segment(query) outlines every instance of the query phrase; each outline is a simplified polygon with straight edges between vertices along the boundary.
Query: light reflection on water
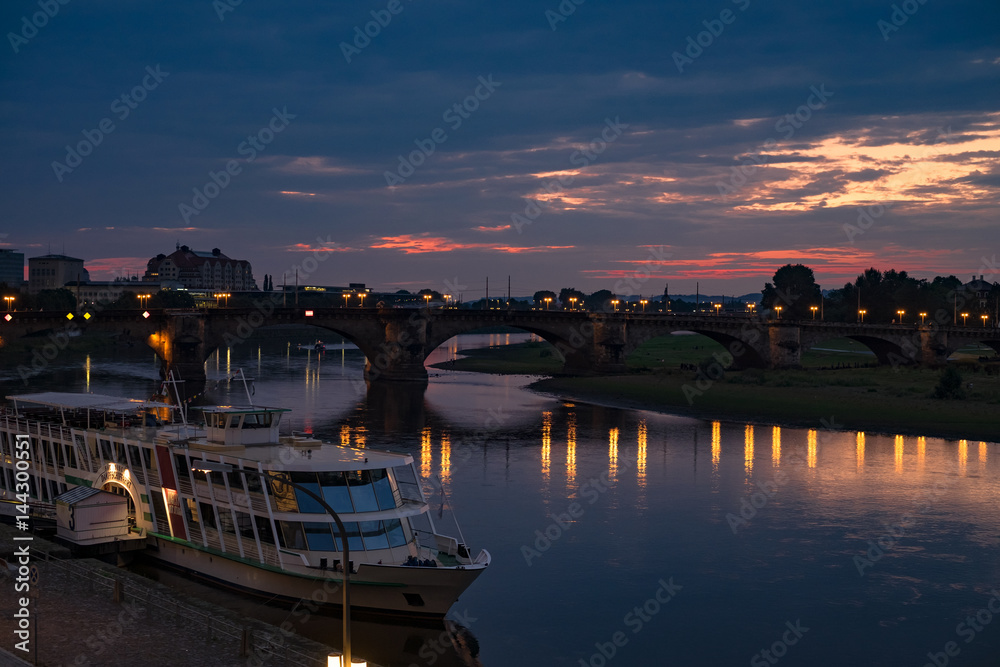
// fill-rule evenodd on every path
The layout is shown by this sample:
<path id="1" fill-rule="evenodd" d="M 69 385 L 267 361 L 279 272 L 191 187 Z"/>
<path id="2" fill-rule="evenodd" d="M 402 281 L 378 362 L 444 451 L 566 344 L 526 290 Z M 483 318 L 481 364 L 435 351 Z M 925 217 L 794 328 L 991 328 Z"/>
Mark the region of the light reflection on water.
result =
<path id="1" fill-rule="evenodd" d="M 950 640 L 961 643 L 963 664 L 980 664 L 1000 654 L 1000 619 L 966 645 L 955 633 L 956 624 L 985 605 L 1000 580 L 1000 478 L 996 443 L 740 424 L 570 403 L 523 390 L 528 378 L 433 371 L 427 391 L 395 387 L 358 391 L 363 359 L 356 350 L 342 348 L 321 354 L 276 342 L 224 351 L 209 360 L 209 397 L 221 403 L 244 401 L 243 386 L 226 381 L 241 366 L 256 368 L 255 402 L 293 408 L 294 427 L 333 442 L 411 452 L 424 479 L 439 476 L 473 551 L 488 548 L 495 563 L 454 607 L 468 613 L 486 665 L 506 665 L 511 651 L 531 658 L 518 664 L 578 666 L 621 630 L 628 640 L 616 656 L 623 664 L 742 665 L 781 636 L 785 622 L 800 619 L 810 630 L 781 662 L 788 665 L 921 665 Z M 108 393 L 143 394 L 155 387 L 155 371 L 146 354 L 68 363 L 28 389 L 79 387 Z M 672 578 L 684 588 L 636 634 L 624 621 L 628 612 L 653 596 L 659 580 Z M 502 334 L 451 340 L 435 354 L 443 361 L 478 343 L 501 344 L 520 339 Z M 583 511 L 557 531 L 547 529 L 576 502 Z M 402 648 L 396 665 L 428 664 Z M 18 383 L 5 376 L 5 394 L 27 391 Z M 434 503 L 442 492 L 430 482 L 425 489 Z M 886 532 L 896 525 L 906 526 L 899 538 Z"/>

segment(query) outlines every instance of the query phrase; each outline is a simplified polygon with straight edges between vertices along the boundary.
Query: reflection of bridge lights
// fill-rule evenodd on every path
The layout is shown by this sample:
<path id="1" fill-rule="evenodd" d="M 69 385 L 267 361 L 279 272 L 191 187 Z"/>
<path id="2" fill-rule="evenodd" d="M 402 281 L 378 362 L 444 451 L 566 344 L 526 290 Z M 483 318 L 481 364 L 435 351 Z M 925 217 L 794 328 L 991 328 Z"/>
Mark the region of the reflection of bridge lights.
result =
<path id="1" fill-rule="evenodd" d="M 543 412 L 541 461 L 542 465 L 542 473 L 547 481 L 550 473 L 551 439 L 552 413 L 549 411 Z"/>
<path id="2" fill-rule="evenodd" d="M 968 441 L 964 439 L 959 441 L 958 448 L 958 456 L 960 469 L 962 474 L 965 474 L 968 461 Z"/>
<path id="3" fill-rule="evenodd" d="M 432 455 L 431 444 L 431 428 L 425 427 L 422 432 L 421 437 L 421 475 L 426 478 L 430 476 L 431 472 L 431 459 Z"/>
<path id="4" fill-rule="evenodd" d="M 903 469 L 904 439 L 902 435 L 896 435 L 894 443 L 894 451 L 895 473 L 902 473 Z"/>
<path id="5" fill-rule="evenodd" d="M 754 461 L 754 427 L 749 424 L 745 426 L 745 469 L 748 476 L 752 474 Z"/>
<path id="6" fill-rule="evenodd" d="M 926 438 L 921 436 L 917 438 L 917 455 L 918 469 L 923 471 L 925 459 L 926 453 Z"/>
<path id="7" fill-rule="evenodd" d="M 721 422 L 714 421 L 711 426 L 712 430 L 711 437 L 711 447 L 713 468 L 714 472 L 718 472 L 719 463 L 721 451 Z"/>
<path id="8" fill-rule="evenodd" d="M 609 475 L 613 476 L 617 474 L 618 444 L 618 440 L 619 432 L 618 428 L 611 428 L 609 431 Z"/>
<path id="9" fill-rule="evenodd" d="M 865 433 L 858 431 L 856 437 L 856 465 L 858 470 L 862 469 L 864 465 L 865 455 Z"/>
<path id="10" fill-rule="evenodd" d="M 780 464 L 781 452 L 781 430 L 779 426 L 772 426 L 772 461 L 774 466 L 778 466 Z"/>
<path id="11" fill-rule="evenodd" d="M 638 447 L 637 452 L 637 481 L 640 488 L 644 488 L 646 480 L 647 439 L 647 426 L 645 420 L 640 420 L 638 427 L 637 442 Z"/>
<path id="12" fill-rule="evenodd" d="M 809 468 L 815 468 L 817 463 L 817 431 L 813 429 L 810 429 L 807 434 L 807 463 Z"/>
<path id="13" fill-rule="evenodd" d="M 567 417 L 567 457 L 566 461 L 567 473 L 567 484 L 571 484 L 575 481 L 576 469 L 576 418 L 575 413 L 570 413 Z"/>

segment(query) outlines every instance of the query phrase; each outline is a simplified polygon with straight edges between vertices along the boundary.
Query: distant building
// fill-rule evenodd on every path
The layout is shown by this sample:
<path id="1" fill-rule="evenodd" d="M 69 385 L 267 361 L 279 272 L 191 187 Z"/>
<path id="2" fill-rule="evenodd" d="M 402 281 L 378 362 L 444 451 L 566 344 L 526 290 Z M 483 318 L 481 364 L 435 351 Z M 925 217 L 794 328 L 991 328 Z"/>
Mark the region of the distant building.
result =
<path id="1" fill-rule="evenodd" d="M 973 275 L 972 280 L 964 285 L 964 292 L 970 296 L 968 307 L 985 312 L 991 307 L 990 298 L 993 291 L 997 286 L 997 283 L 991 283 L 985 280 L 983 275 L 977 276 Z"/>
<path id="2" fill-rule="evenodd" d="M 50 255 L 29 258 L 29 272 L 28 281 L 29 293 L 35 294 L 42 290 L 63 288 L 69 283 L 75 284 L 89 282 L 90 278 L 88 272 L 84 266 L 84 260 L 63 255 Z"/>
<path id="3" fill-rule="evenodd" d="M 11 249 L 0 249 L 0 283 L 5 283 L 9 286 L 16 287 L 20 287 L 24 281 L 24 254 Z"/>
<path id="4" fill-rule="evenodd" d="M 143 282 L 156 282 L 176 281 L 188 289 L 224 290 L 231 291 L 254 291 L 258 289 L 252 274 L 251 264 L 245 260 L 236 260 L 224 255 L 217 247 L 210 252 L 192 250 L 187 246 L 180 246 L 170 255 L 159 254 L 148 261 L 146 271 L 142 278 Z"/>
<path id="5" fill-rule="evenodd" d="M 115 280 L 113 281 L 91 281 L 77 286 L 75 283 L 65 286 L 73 292 L 79 306 L 111 303 L 119 299 L 124 293 L 129 292 L 137 295 L 154 295 L 161 289 L 169 286 L 155 283 L 132 280 Z"/>

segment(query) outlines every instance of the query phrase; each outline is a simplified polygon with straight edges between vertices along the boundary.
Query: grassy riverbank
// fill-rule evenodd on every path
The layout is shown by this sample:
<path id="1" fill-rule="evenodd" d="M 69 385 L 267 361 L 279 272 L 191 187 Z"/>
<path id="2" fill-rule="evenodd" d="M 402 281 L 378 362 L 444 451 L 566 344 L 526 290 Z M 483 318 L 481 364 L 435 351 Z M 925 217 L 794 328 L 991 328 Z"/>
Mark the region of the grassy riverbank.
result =
<path id="1" fill-rule="evenodd" d="M 831 341 L 803 356 L 803 370 L 771 371 L 727 371 L 721 379 L 708 382 L 694 370 L 678 370 L 681 364 L 697 365 L 722 348 L 700 336 L 670 336 L 651 341 L 629 358 L 630 374 L 610 377 L 554 377 L 533 383 L 533 389 L 579 400 L 704 417 L 822 428 L 821 418 L 843 429 L 1000 441 L 1000 374 L 987 374 L 986 365 L 974 363 L 980 350 L 965 351 L 960 362 L 965 384 L 972 383 L 965 400 L 939 400 L 930 398 L 942 371 L 865 366 L 874 360 L 864 347 L 852 341 Z M 547 342 L 464 351 L 467 357 L 437 367 L 480 372 L 556 375 L 562 365 Z"/>

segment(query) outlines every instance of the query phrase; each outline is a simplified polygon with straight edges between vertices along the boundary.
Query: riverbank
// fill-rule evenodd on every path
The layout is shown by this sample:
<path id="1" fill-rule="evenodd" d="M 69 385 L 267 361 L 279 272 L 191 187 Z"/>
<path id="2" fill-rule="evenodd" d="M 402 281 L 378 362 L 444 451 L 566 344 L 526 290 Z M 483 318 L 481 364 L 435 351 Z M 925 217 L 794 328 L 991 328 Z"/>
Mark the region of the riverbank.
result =
<path id="1" fill-rule="evenodd" d="M 600 377 L 552 377 L 534 382 L 529 388 L 566 399 L 714 419 L 824 429 L 823 420 L 837 429 L 1000 442 L 1000 376 L 988 365 L 975 363 L 970 353 L 968 363 L 961 364 L 967 396 L 964 400 L 942 400 L 930 398 L 942 372 L 938 370 L 871 366 L 871 356 L 847 343 L 832 342 L 804 358 L 805 369 L 774 371 L 727 371 L 720 376 L 713 368 L 710 376 L 697 370 L 679 370 L 682 363 L 688 368 L 710 359 L 714 347 L 699 336 L 667 337 L 651 349 L 642 349 L 630 360 L 631 374 Z M 464 358 L 436 366 L 455 370 L 556 376 L 561 365 L 546 343 L 528 344 L 463 351 Z"/>
<path id="2" fill-rule="evenodd" d="M 0 599 L 3 615 L 0 619 L 0 648 L 32 663 L 37 648 L 37 664 L 120 667 L 141 664 L 150 667 L 206 667 L 264 665 L 295 667 L 323 667 L 333 649 L 297 634 L 294 622 L 287 633 L 277 627 L 244 617 L 203 600 L 180 596 L 165 586 L 134 573 L 93 559 L 68 559 L 68 551 L 37 536 L 30 542 L 14 542 L 14 536 L 24 536 L 10 525 L 0 524 L 0 556 L 13 563 L 15 550 L 29 543 L 32 563 L 38 567 L 38 582 L 31 585 L 39 594 L 29 603 L 29 627 L 33 631 L 27 655 L 14 647 L 19 640 L 15 634 L 20 596 L 28 597 L 28 592 L 15 593 L 13 576 L 0 571 L 0 585 L 6 588 Z M 119 581 L 120 598 L 114 598 L 115 582 Z"/>

